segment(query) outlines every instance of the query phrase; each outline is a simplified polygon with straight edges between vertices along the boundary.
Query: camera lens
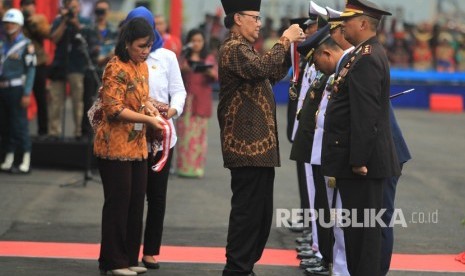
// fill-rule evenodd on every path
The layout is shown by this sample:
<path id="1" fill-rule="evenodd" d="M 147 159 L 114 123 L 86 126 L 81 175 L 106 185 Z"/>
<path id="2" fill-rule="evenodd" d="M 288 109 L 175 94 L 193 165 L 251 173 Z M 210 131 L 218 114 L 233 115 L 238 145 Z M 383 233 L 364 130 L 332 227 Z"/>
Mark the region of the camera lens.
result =
<path id="1" fill-rule="evenodd" d="M 106 14 L 106 10 L 104 9 L 95 9 L 95 14 L 98 16 L 104 15 Z"/>

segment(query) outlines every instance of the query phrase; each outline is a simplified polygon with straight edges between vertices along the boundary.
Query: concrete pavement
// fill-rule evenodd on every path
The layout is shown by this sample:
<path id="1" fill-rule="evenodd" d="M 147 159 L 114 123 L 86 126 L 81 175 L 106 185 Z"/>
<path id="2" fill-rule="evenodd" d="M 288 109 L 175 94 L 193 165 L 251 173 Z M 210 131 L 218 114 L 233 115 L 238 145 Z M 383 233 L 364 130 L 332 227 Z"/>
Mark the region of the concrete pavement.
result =
<path id="1" fill-rule="evenodd" d="M 465 216 L 465 127 L 465 114 L 438 114 L 417 110 L 396 110 L 396 114 L 414 159 L 407 163 L 398 186 L 397 207 L 401 209 L 408 223 L 408 228 L 396 228 L 395 253 L 414 254 L 457 254 L 465 250 L 465 227 L 459 223 Z M 100 238 L 100 224 L 103 192 L 100 183 L 89 182 L 87 187 L 60 187 L 60 185 L 70 183 L 82 178 L 82 172 L 47 169 L 34 169 L 31 174 L 23 176 L 0 174 L 0 241 L 30 241 L 97 244 Z M 225 247 L 230 203 L 229 172 L 222 166 L 217 119 L 213 117 L 209 124 L 207 168 L 205 178 L 192 180 L 171 176 L 169 184 L 168 201 L 163 244 L 172 246 Z M 49 258 L 30 258 L 20 257 L 13 255 L 0 257 L 0 275 L 98 275 L 96 260 Z M 294 163 L 288 160 L 290 145 L 285 136 L 286 106 L 278 106 L 278 113 L 282 166 L 276 170 L 275 193 L 275 208 L 291 209 L 298 206 L 298 192 Z M 151 271 L 146 275 L 221 275 L 222 264 L 214 263 L 163 262 L 161 270 Z M 293 249 L 296 235 L 283 228 L 273 226 L 267 248 Z M 255 271 L 258 275 L 303 275 L 301 270 L 294 266 L 258 265 Z M 389 274 L 394 276 L 445 275 L 447 272 L 394 271 Z M 426 217 L 437 213 L 438 223 L 424 221 L 420 217 Z M 446 275 L 465 275 L 461 272 Z"/>

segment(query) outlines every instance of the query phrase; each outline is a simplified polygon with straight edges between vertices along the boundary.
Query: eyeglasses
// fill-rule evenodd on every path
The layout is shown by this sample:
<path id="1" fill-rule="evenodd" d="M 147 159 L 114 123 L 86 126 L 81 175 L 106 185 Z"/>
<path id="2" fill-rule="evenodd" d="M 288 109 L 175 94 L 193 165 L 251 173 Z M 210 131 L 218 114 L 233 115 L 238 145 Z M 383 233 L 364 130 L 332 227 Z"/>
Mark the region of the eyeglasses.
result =
<path id="1" fill-rule="evenodd" d="M 262 18 L 261 17 L 261 16 L 252 15 L 243 13 L 238 13 L 241 15 L 253 17 L 255 20 L 257 24 L 259 20 L 260 22 Z"/>

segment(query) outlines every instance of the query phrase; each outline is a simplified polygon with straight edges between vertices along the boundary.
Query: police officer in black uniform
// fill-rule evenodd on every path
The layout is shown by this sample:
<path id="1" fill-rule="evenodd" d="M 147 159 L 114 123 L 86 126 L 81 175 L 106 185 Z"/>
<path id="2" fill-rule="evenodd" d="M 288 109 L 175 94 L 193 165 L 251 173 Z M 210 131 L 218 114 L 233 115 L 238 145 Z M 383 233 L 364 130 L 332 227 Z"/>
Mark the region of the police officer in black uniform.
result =
<path id="1" fill-rule="evenodd" d="M 348 269 L 351 275 L 364 276 L 380 276 L 381 226 L 377 223 L 354 228 L 356 222 L 364 223 L 364 210 L 373 210 L 377 212 L 382 208 L 383 196 L 383 184 L 386 178 L 400 175 L 400 168 L 391 133 L 389 114 L 390 75 L 388 61 L 384 50 L 376 36 L 377 26 L 383 15 L 392 15 L 367 0 L 348 0 L 342 17 L 344 22 L 342 27 L 345 39 L 352 44 L 355 48 L 337 75 L 333 92 L 326 111 L 322 153 L 322 168 L 324 175 L 335 177 L 341 195 L 342 207 L 349 210 L 355 209 L 356 215 L 352 212 L 349 216 L 351 223 L 344 228 Z"/>

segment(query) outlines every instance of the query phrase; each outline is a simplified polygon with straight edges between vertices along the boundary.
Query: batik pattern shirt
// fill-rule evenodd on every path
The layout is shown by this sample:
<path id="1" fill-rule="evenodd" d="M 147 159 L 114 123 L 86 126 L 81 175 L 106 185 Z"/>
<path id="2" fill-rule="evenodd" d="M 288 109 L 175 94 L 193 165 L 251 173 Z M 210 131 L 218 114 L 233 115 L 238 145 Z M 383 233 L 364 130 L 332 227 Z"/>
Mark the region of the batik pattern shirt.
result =
<path id="1" fill-rule="evenodd" d="M 283 37 L 275 44 L 271 50 L 263 55 L 258 54 L 244 37 L 232 31 L 230 35 L 223 43 L 219 52 L 219 79 L 220 85 L 219 102 L 217 114 L 219 122 L 224 166 L 229 168 L 250 166 L 261 167 L 275 167 L 280 166 L 279 147 L 276 119 L 276 108 L 272 85 L 283 78 L 286 74 L 290 65 L 290 56 L 288 52 L 290 45 L 289 39 Z"/>
<path id="2" fill-rule="evenodd" d="M 145 125 L 132 123 L 118 119 L 119 114 L 126 108 L 133 111 L 143 114 L 145 104 L 148 98 L 148 69 L 147 64 L 143 62 L 136 64 L 131 61 L 126 63 L 121 61 L 118 57 L 114 57 L 106 66 L 103 76 L 102 90 L 100 95 L 102 103 L 103 114 L 102 123 L 98 128 L 96 132 L 94 144 L 94 154 L 100 158 L 125 161 L 146 159 L 148 155 L 145 135 L 146 129 Z"/>

